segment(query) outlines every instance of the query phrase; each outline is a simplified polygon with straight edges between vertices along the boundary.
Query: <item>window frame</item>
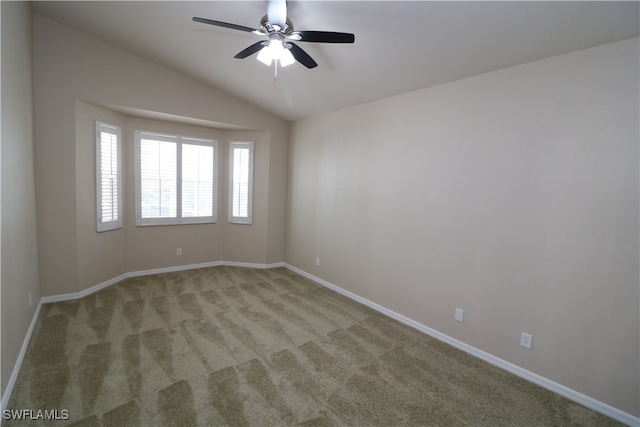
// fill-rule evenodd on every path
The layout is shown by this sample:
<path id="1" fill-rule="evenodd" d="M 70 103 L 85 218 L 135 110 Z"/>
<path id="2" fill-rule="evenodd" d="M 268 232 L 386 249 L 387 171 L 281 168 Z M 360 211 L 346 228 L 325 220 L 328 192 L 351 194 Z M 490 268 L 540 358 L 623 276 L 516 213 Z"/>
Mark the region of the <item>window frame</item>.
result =
<path id="1" fill-rule="evenodd" d="M 230 141 L 229 148 L 229 201 L 228 199 L 229 208 L 228 215 L 229 223 L 236 224 L 243 224 L 248 225 L 252 224 L 253 175 L 254 175 L 254 141 Z M 234 216 L 234 168 L 235 148 L 249 148 L 248 183 L 247 216 Z"/>
<path id="2" fill-rule="evenodd" d="M 180 225 L 191 224 L 211 224 L 216 223 L 218 205 L 217 200 L 218 170 L 218 141 L 214 139 L 208 139 L 196 137 L 166 134 L 147 131 L 135 130 L 135 202 L 136 226 Z M 142 170 L 141 163 L 141 139 L 147 139 L 175 143 L 176 147 L 176 215 L 171 217 L 151 218 L 142 218 L 141 184 L 142 180 L 141 175 Z M 199 145 L 212 147 L 212 212 L 211 216 L 187 217 L 182 216 L 182 183 L 183 179 L 182 150 L 182 145 Z"/>
<path id="3" fill-rule="evenodd" d="M 121 229 L 123 224 L 122 217 L 123 209 L 122 198 L 122 178 L 123 174 L 122 167 L 122 154 L 121 127 L 108 123 L 100 121 L 95 121 L 96 151 L 96 229 L 98 233 L 114 230 Z M 103 161 L 102 156 L 102 140 L 101 133 L 108 133 L 116 136 L 116 165 L 117 169 L 116 174 L 116 199 L 117 207 L 116 211 L 117 219 L 109 221 L 102 222 L 103 205 L 103 201 L 102 183 L 103 179 L 102 168 Z"/>

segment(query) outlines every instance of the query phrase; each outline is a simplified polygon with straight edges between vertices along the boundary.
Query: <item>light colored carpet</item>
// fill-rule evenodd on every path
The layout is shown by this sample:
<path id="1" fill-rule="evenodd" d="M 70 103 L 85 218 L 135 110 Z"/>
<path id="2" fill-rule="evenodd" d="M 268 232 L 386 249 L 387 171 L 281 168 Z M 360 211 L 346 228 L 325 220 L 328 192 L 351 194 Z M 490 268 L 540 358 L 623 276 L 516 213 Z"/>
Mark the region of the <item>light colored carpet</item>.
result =
<path id="1" fill-rule="evenodd" d="M 44 305 L 7 409 L 68 410 L 69 419 L 56 424 L 80 426 L 211 426 L 215 425 L 386 426 L 406 425 L 453 426 L 595 426 L 618 425 L 617 422 L 519 378 L 401 324 L 283 268 L 265 270 L 230 267 L 211 268 L 131 278 L 79 300 Z M 4 425 L 52 425 L 56 422 L 31 421 L 4 421 Z"/>

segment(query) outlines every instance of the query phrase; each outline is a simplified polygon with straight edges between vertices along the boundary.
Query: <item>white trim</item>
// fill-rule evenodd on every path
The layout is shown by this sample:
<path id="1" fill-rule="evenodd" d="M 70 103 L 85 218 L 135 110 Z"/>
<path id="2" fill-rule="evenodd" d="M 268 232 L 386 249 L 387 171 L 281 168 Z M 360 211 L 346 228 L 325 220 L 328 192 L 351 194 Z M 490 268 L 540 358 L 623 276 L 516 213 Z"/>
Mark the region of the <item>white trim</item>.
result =
<path id="1" fill-rule="evenodd" d="M 153 269 L 136 271 L 127 273 L 125 278 L 144 276 L 156 274 L 160 274 L 174 272 L 182 271 L 201 268 L 214 267 L 224 265 L 222 261 L 213 262 L 185 265 L 168 267 Z"/>
<path id="2" fill-rule="evenodd" d="M 214 261 L 205 263 L 193 264 L 177 266 L 146 270 L 143 270 L 134 272 L 126 273 L 123 278 L 117 281 L 123 280 L 125 278 L 142 276 L 165 273 L 181 271 L 204 268 L 222 266 L 230 266 L 261 269 L 266 269 L 286 266 L 283 262 L 264 264 L 242 262 L 224 261 Z"/>
<path id="3" fill-rule="evenodd" d="M 234 224 L 244 224 L 248 225 L 252 224 L 252 208 L 253 186 L 254 151 L 254 141 L 230 141 L 229 152 L 229 166 L 228 213 L 228 222 Z M 235 148 L 245 149 L 249 149 L 248 170 L 247 216 L 234 216 L 233 213 L 234 175 L 235 153 Z"/>
<path id="4" fill-rule="evenodd" d="M 108 280 L 76 293 L 61 294 L 52 296 L 46 296 L 41 298 L 41 303 L 48 303 L 73 300 L 85 297 L 128 278 L 135 277 L 197 269 L 220 266 L 230 266 L 261 269 L 266 269 L 280 267 L 284 267 L 285 263 L 281 262 L 268 264 L 249 263 L 243 262 L 221 261 L 215 261 L 204 263 L 183 265 L 153 269 L 129 272 Z"/>
<path id="5" fill-rule="evenodd" d="M 136 226 L 180 225 L 191 224 L 209 224 L 217 222 L 218 204 L 218 193 L 217 189 L 219 168 L 218 157 L 218 140 L 197 138 L 179 135 L 164 135 L 146 131 L 135 130 L 135 210 Z M 142 140 L 175 144 L 175 171 L 176 175 L 175 188 L 175 216 L 142 218 L 142 197 L 141 193 L 142 177 L 142 157 L 141 150 Z M 183 203 L 182 192 L 183 168 L 182 161 L 184 145 L 198 145 L 212 147 L 212 163 L 213 167 L 212 186 L 212 211 L 210 216 L 183 217 Z"/>
<path id="6" fill-rule="evenodd" d="M 41 298 L 40 302 L 44 304 L 45 303 L 49 303 L 72 300 L 82 298 L 98 291 L 121 281 L 129 277 L 126 273 L 91 287 L 79 292 L 75 293 L 62 294 L 50 296 L 45 296 Z"/>
<path id="7" fill-rule="evenodd" d="M 283 267 L 285 267 L 285 263 L 281 262 L 266 264 L 260 264 L 240 262 L 235 262 L 227 261 L 223 263 L 225 266 L 246 267 L 248 268 L 265 269 Z"/>
<path id="8" fill-rule="evenodd" d="M 96 138 L 95 149 L 96 159 L 96 211 L 97 231 L 102 232 L 114 230 L 122 228 L 122 214 L 123 210 L 122 193 L 122 178 L 123 174 L 122 167 L 122 154 L 121 127 L 100 121 L 95 121 Z M 102 222 L 102 213 L 103 209 L 102 202 L 102 133 L 107 133 L 116 137 L 116 155 L 117 159 L 116 186 L 117 218 L 114 220 Z"/>
<path id="9" fill-rule="evenodd" d="M 467 353 L 502 369 L 591 409 L 630 426 L 640 426 L 640 418 L 624 412 L 616 408 L 539 375 L 456 339 L 424 325 L 353 293 L 304 271 L 285 262 L 284 267 L 336 292 L 365 305 L 402 323 L 430 336 L 453 346 Z"/>
<path id="10" fill-rule="evenodd" d="M 41 299 L 35 311 L 31 322 L 24 339 L 13 370 L 3 394 L 1 402 L 0 413 L 3 413 L 7 406 L 18 376 L 32 335 L 43 303 Z"/>

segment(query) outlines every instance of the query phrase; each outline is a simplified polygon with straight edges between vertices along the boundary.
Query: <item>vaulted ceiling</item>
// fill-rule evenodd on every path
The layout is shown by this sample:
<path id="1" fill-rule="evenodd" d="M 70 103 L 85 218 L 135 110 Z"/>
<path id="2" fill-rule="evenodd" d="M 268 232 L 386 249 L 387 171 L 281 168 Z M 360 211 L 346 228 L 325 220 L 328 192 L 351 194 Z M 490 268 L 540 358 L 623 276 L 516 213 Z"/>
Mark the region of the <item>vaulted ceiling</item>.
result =
<path id="1" fill-rule="evenodd" d="M 533 2 L 337 1 L 288 1 L 288 15 L 297 30 L 323 30 L 355 33 L 355 44 L 297 43 L 320 65 L 312 70 L 297 63 L 286 68 L 279 68 L 276 80 L 273 69 L 257 61 L 255 55 L 241 60 L 233 58 L 236 53 L 261 39 L 257 35 L 193 22 L 192 17 L 197 16 L 257 28 L 267 9 L 267 1 L 140 1 L 75 1 L 69 2 L 43 1 L 33 3 L 36 12 L 166 67 L 203 84 L 236 96 L 288 120 L 293 120 L 548 57 L 615 41 L 639 36 L 639 2 L 596 2 L 568 1 Z"/>

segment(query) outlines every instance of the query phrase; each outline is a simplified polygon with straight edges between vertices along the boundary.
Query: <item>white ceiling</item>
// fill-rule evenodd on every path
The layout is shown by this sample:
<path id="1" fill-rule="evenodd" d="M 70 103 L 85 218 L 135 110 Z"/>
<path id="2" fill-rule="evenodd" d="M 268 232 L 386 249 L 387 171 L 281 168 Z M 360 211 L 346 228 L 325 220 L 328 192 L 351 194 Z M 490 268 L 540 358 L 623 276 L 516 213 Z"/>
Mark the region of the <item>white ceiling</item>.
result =
<path id="1" fill-rule="evenodd" d="M 320 64 L 312 70 L 297 63 L 279 71 L 274 82 L 274 70 L 256 61 L 255 55 L 243 60 L 233 59 L 234 54 L 261 39 L 253 34 L 192 22 L 192 17 L 197 16 L 257 28 L 267 8 L 267 1 L 141 1 L 78 1 L 68 2 L 44 1 L 33 3 L 36 12 L 155 62 L 206 85 L 234 95 L 286 119 L 292 120 L 351 106 L 551 56 L 637 36 L 639 32 L 639 2 L 539 2 L 323 1 L 288 1 L 288 15 L 297 30 L 323 30 L 355 33 L 354 45 L 307 43 L 297 43 Z"/>

